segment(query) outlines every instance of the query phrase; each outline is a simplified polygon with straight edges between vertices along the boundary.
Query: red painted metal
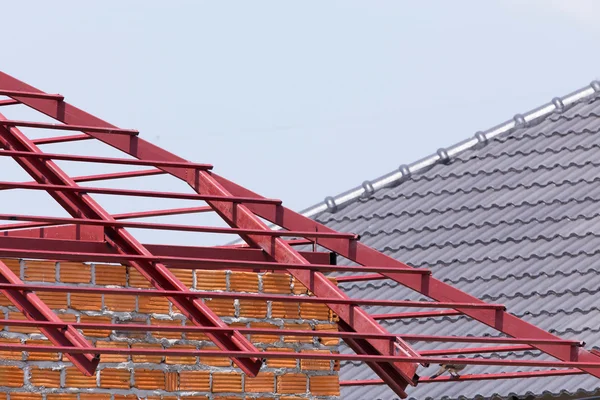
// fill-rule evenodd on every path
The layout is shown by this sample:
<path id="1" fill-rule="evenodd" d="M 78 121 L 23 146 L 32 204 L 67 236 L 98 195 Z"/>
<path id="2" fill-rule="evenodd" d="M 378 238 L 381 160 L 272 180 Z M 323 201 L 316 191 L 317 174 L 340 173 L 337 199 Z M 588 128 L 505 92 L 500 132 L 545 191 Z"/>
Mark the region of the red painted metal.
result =
<path id="1" fill-rule="evenodd" d="M 270 261 L 266 254 L 259 249 L 241 248 L 211 247 L 143 244 L 155 257 L 177 257 L 186 258 L 197 265 L 204 260 L 214 261 L 219 260 L 227 262 L 226 266 L 230 269 L 254 270 L 259 266 L 267 265 Z M 102 240 L 76 240 L 5 236 L 0 236 L 0 247 L 9 248 L 17 251 L 26 250 L 48 251 L 83 254 L 89 253 L 106 254 L 118 254 L 116 250 L 105 245 L 102 232 Z M 314 264 L 320 264 L 329 267 L 327 263 L 330 258 L 330 254 L 321 252 L 300 252 L 303 256 Z M 85 258 L 89 262 L 88 256 L 80 257 L 68 261 L 80 261 Z M 246 262 L 252 262 L 244 268 Z"/>
<path id="2" fill-rule="evenodd" d="M 520 367 L 518 366 L 551 368 L 556 367 L 563 367 L 585 369 L 595 369 L 600 368 L 600 363 L 573 361 L 546 361 L 513 359 L 509 360 L 503 359 L 457 358 L 433 357 L 428 356 L 415 358 L 406 356 L 361 355 L 332 353 L 332 354 L 304 352 L 300 353 L 268 351 L 250 351 L 246 352 L 237 351 L 228 353 L 228 355 L 239 359 L 268 358 L 354 361 L 367 361 L 384 363 L 405 362 L 412 362 L 417 361 L 422 364 L 445 363 L 460 363 L 468 365 L 501 366 Z M 133 349 L 102 347 L 93 349 L 99 354 L 103 354 L 171 356 L 185 356 L 216 357 L 223 356 L 223 352 L 218 350 L 166 349 L 138 348 Z M 85 353 L 86 349 L 64 346 L 48 346 L 9 344 L 1 344 L 0 351 L 21 351 L 50 353 L 59 352 L 67 352 L 77 354 Z M 127 325 L 121 327 L 127 329 Z"/>
<path id="3" fill-rule="evenodd" d="M 2 106 L 17 105 L 21 103 L 15 100 L 0 100 L 0 106 Z"/>
<path id="4" fill-rule="evenodd" d="M 309 336 L 331 338 L 367 338 L 394 341 L 399 338 L 409 341 L 438 341 L 442 342 L 447 341 L 442 337 L 432 340 L 431 336 L 421 335 L 389 334 L 368 334 L 364 333 L 289 329 L 230 327 L 175 326 L 168 326 L 137 324 L 128 324 L 126 330 L 131 331 L 184 332 L 230 332 L 237 331 L 244 334 L 261 334 L 295 336 Z M 506 338 L 474 337 L 460 337 L 454 342 L 484 343 L 530 343 L 526 345 L 514 346 L 496 346 L 456 349 L 441 349 L 418 352 L 422 356 L 457 354 L 471 354 L 529 350 L 534 349 L 529 344 L 541 344 L 537 341 L 533 340 Z M 57 328 L 62 328 L 68 325 L 78 329 L 111 330 L 123 330 L 123 325 L 115 324 L 91 323 L 61 323 L 13 320 L 0 320 L 0 326 L 25 326 L 36 327 L 41 326 Z M 582 346 L 581 342 L 570 340 L 546 340 L 541 343 L 559 344 L 569 346 Z M 197 297 L 209 297 L 213 298 L 224 297 L 233 297 L 244 298 L 252 295 L 239 297 L 235 294 L 228 293 L 234 296 L 212 296 L 210 291 Z M 288 296 L 286 301 L 297 302 L 299 297 Z M 261 296 L 257 299 L 267 299 L 267 296 Z M 146 289 L 144 292 L 153 292 Z"/>
<path id="5" fill-rule="evenodd" d="M 136 130 L 115 128 L 107 127 L 100 127 L 76 125 L 69 125 L 48 123 L 24 121 L 12 120 L 0 120 L 0 125 L 15 127 L 22 127 L 46 129 L 57 130 L 77 131 L 94 132 L 99 132 L 112 134 L 137 135 L 140 133 Z"/>
<path id="6" fill-rule="evenodd" d="M 585 372 L 578 369 L 557 369 L 553 370 L 528 371 L 484 374 L 471 374 L 461 375 L 458 379 L 450 376 L 441 376 L 434 379 L 426 378 L 421 378 L 418 383 L 432 383 L 457 382 L 477 380 L 521 379 L 528 378 L 574 375 L 578 375 L 585 374 Z M 385 384 L 382 380 L 360 380 L 340 381 L 340 386 L 372 386 Z"/>
<path id="7" fill-rule="evenodd" d="M 53 100 L 61 102 L 64 100 L 64 96 L 57 94 L 52 94 L 44 93 L 37 91 L 32 91 L 10 90 L 6 90 L 0 89 L 0 95 L 11 97 L 40 99 L 49 100 Z"/>
<path id="8" fill-rule="evenodd" d="M 362 275 L 358 275 L 346 276 L 337 278 L 338 283 L 346 283 L 355 282 L 366 281 L 379 280 L 388 279 L 380 274 L 364 274 Z"/>
<path id="9" fill-rule="evenodd" d="M 31 141 L 36 145 L 41 145 L 61 143 L 95 139 L 89 135 L 83 134 L 78 134 L 76 135 L 70 135 L 54 137 L 44 138 L 39 138 Z"/>
<path id="10" fill-rule="evenodd" d="M 109 227 L 125 227 L 141 229 L 172 230 L 177 231 L 200 232 L 231 234 L 263 235 L 273 237 L 288 236 L 329 237 L 355 239 L 356 235 L 348 233 L 330 233 L 291 231 L 267 231 L 255 229 L 223 228 L 208 226 L 199 226 L 137 222 L 127 222 L 111 221 L 93 220 L 85 218 L 65 218 L 41 216 L 0 214 L 0 220 L 42 222 L 46 222 L 54 224 L 70 224 L 95 225 Z M 75 192 L 80 192 L 89 193 L 88 187 L 80 187 Z M 174 195 L 180 196 L 188 194 L 167 193 L 167 197 Z M 403 270 L 424 271 L 408 267 Z M 238 201 L 239 198 L 232 198 L 227 201 Z M 217 196 L 202 196 L 204 198 L 213 197 Z M 192 198 L 200 196 L 191 194 Z M 2 187 L 2 182 L 0 182 L 0 187 Z M 139 193 L 141 191 L 132 191 Z"/>
<path id="11" fill-rule="evenodd" d="M 97 163 L 142 166 L 167 167 L 191 169 L 204 169 L 208 170 L 214 167 L 209 164 L 195 163 L 173 162 L 157 160 L 141 160 L 121 158 L 117 158 L 75 155 L 55 153 L 47 153 L 10 150 L 1 150 L 0 156 L 11 157 L 28 158 L 54 160 Z"/>
<path id="12" fill-rule="evenodd" d="M 377 320 L 398 319 L 421 318 L 431 318 L 443 316 L 458 316 L 463 314 L 459 311 L 453 310 L 440 310 L 438 311 L 433 311 L 411 312 L 396 313 L 382 314 L 373 314 L 373 318 Z"/>
<path id="13" fill-rule="evenodd" d="M 73 216 L 85 216 L 92 219 L 115 221 L 103 208 L 84 192 L 78 191 L 61 191 L 48 192 L 63 208 Z M 52 161 L 43 161 L 37 158 L 19 158 L 14 159 L 38 182 L 52 182 L 61 183 L 51 186 L 76 188 L 77 184 Z M 171 272 L 163 265 L 153 262 L 142 261 L 127 263 L 137 270 L 157 288 L 171 290 L 187 290 L 186 286 Z M 169 297 L 170 301 L 178 307 L 186 317 L 198 325 L 221 326 L 225 325 L 217 315 L 207 306 L 198 299 L 180 298 Z M 150 252 L 145 248 L 130 234 L 123 229 L 105 228 L 105 235 L 119 252 L 126 253 L 136 253 L 142 256 L 151 256 Z M 8 128 L 0 126 L 0 143 L 4 149 L 41 154 L 40 150 L 16 128 Z M 213 334 L 208 333 L 208 337 L 223 351 L 252 351 L 256 349 L 248 339 L 239 333 L 231 335 Z M 263 362 L 259 359 L 241 359 L 231 358 L 243 371 L 251 376 L 256 376 Z M 0 119 L 5 119 L 1 114 Z M 84 368 L 79 368 L 85 372 Z"/>
<path id="14" fill-rule="evenodd" d="M 414 269 L 360 243 L 357 235 L 337 232 L 282 206 L 280 200 L 266 199 L 211 172 L 209 164 L 193 164 L 121 129 L 64 102 L 62 96 L 47 94 L 0 72 L 0 94 L 5 94 L 22 104 L 56 120 L 62 124 L 33 123 L 18 121 L 0 123 L 0 143 L 5 149 L 0 155 L 13 157 L 36 181 L 22 183 L 0 182 L 0 188 L 13 188 L 43 190 L 52 195 L 73 218 L 59 218 L 3 215 L 12 219 L 32 220 L 32 223 L 0 226 L 0 256 L 82 261 L 118 262 L 132 266 L 155 284 L 156 290 L 147 292 L 168 296 L 186 316 L 212 336 L 220 349 L 214 355 L 222 355 L 223 350 L 246 372 L 253 376 L 263 358 L 278 353 L 257 351 L 243 335 L 250 332 L 242 329 L 225 332 L 226 326 L 200 301 L 198 292 L 190 292 L 170 272 L 168 267 L 191 268 L 287 271 L 311 291 L 314 297 L 303 296 L 301 301 L 326 303 L 339 317 L 339 332 L 333 333 L 343 338 L 356 355 L 319 355 L 313 358 L 365 361 L 399 397 L 406 397 L 406 386 L 428 381 L 415 375 L 418 365 L 433 362 L 459 362 L 465 364 L 575 367 L 600 378 L 600 355 L 582 349 L 578 341 L 565 341 L 506 312 L 504 306 L 484 302 L 432 277 L 429 270 Z M 87 139 L 96 139 L 128 154 L 137 160 L 113 159 L 131 165 L 149 165 L 159 170 L 148 174 L 167 173 L 188 183 L 196 194 L 187 194 L 79 187 L 76 183 L 147 175 L 143 172 L 97 175 L 72 179 L 57 167 L 51 160 L 92 161 L 78 156 L 42 153 L 35 145 Z M 492 327 L 507 337 L 482 338 L 389 334 L 376 320 L 389 319 L 430 318 L 463 315 Z M 391 279 L 431 299 L 427 302 L 395 302 L 351 299 L 321 272 L 343 270 L 363 273 L 358 275 L 338 278 L 338 282 L 352 282 L 360 280 Z M 164 229 L 239 234 L 246 245 L 205 248 L 140 244 L 125 228 Z M 161 210 L 115 215 L 110 215 L 89 197 L 90 193 L 199 200 L 207 202 L 208 208 Z M 121 222 L 117 220 L 210 211 L 217 213 L 230 228 L 217 228 L 180 225 Z M 523 351 L 533 349 L 540 350 L 560 360 L 549 362 L 515 360 L 439 358 L 433 355 L 444 355 Z M 417 341 L 504 343 L 512 346 L 442 349 L 417 352 L 406 342 Z M 86 131 L 84 135 L 67 136 L 30 141 L 15 126 Z M 327 254 L 315 252 L 298 252 L 292 246 L 302 244 L 320 246 L 362 266 L 355 267 L 332 266 Z M 370 315 L 359 305 L 449 308 L 444 310 L 405 312 Z M 210 292 L 210 297 L 243 298 L 284 301 L 276 296 Z M 72 355 L 90 351 L 73 344 L 61 347 Z M 14 284 L 6 286 L 0 285 L 0 290 L 18 292 L 26 287 Z M 278 358 L 303 358 L 298 354 L 284 353 Z M 283 229 L 274 231 L 264 221 L 273 223 Z M 97 156 L 95 162 L 112 162 Z M 470 379 L 493 379 L 474 375 Z M 301 334 L 319 336 L 314 332 L 308 331 Z M 27 290 L 39 290 L 27 284 Z M 284 236 L 296 238 L 283 241 Z"/>
<path id="15" fill-rule="evenodd" d="M 66 355 L 73 364 L 78 367 L 80 371 L 89 376 L 94 372 L 99 362 L 99 357 L 91 344 L 75 329 L 71 326 L 63 323 L 59 317 L 33 293 L 7 289 L 9 290 L 0 290 L 0 292 L 5 296 L 30 320 L 51 322 L 63 324 L 65 327 L 59 329 L 51 327 L 45 328 L 40 326 L 40 331 L 56 346 L 65 346 L 85 350 L 81 353 L 73 353 L 67 352 Z M 0 284 L 10 285 L 12 284 L 19 285 L 24 283 L 0 260 Z"/>
<path id="16" fill-rule="evenodd" d="M 325 297 L 317 297 L 307 296 L 300 299 L 292 296 L 246 293 L 214 292 L 191 291 L 185 290 L 152 290 L 94 287 L 47 285 L 21 284 L 10 284 L 0 283 L 0 289 L 7 290 L 25 290 L 45 292 L 60 292 L 133 295 L 142 296 L 161 296 L 173 298 L 219 298 L 259 300 L 296 303 L 300 301 L 304 303 L 314 303 L 318 304 L 384 306 L 445 308 L 454 306 L 448 303 L 417 301 L 384 300 Z M 457 337 L 447 336 L 443 337 L 425 336 L 420 340 L 418 335 L 396 335 L 400 337 L 413 337 L 409 340 L 472 342 L 479 342 L 477 338 Z M 476 308 L 501 309 L 505 307 L 500 304 L 482 304 L 461 303 L 460 307 L 467 309 Z M 504 338 L 481 338 L 481 343 L 513 343 Z M 524 340 L 528 342 L 541 343 L 564 344 L 564 341 L 559 341 L 538 339 Z"/>

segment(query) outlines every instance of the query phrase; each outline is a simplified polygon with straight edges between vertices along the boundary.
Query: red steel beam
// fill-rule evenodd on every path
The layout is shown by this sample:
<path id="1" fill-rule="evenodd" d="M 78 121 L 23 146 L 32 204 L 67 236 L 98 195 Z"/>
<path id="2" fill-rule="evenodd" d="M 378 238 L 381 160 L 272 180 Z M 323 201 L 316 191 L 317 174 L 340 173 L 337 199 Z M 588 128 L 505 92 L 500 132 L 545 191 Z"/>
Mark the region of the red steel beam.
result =
<path id="1" fill-rule="evenodd" d="M 259 249 L 243 248 L 209 247 L 150 244 L 143 244 L 155 257 L 180 257 L 194 259 L 226 260 L 231 262 L 250 261 L 261 263 L 269 262 L 267 255 Z M 50 250 L 64 252 L 81 253 L 118 254 L 115 249 L 107 246 L 103 240 L 92 241 L 38 238 L 5 236 L 0 236 L 0 246 L 17 250 L 32 250 L 43 251 Z M 324 252 L 312 252 L 306 251 L 300 253 L 314 264 L 325 264 L 330 260 L 331 254 Z"/>
<path id="2" fill-rule="evenodd" d="M 67 357 L 84 374 L 90 376 L 95 370 L 99 362 L 99 357 L 93 346 L 89 343 L 81 333 L 68 324 L 64 324 L 60 318 L 44 303 L 39 298 L 35 293 L 6 289 L 8 290 L 0 290 L 29 320 L 42 321 L 63 324 L 62 328 L 45 327 L 40 327 L 40 331 L 56 346 L 65 346 L 85 350 L 81 353 L 74 353 L 66 352 Z M 4 263 L 0 261 L 0 284 L 24 284 Z"/>
<path id="3" fill-rule="evenodd" d="M 444 316 L 455 316 L 462 315 L 461 311 L 451 310 L 438 310 L 436 311 L 408 312 L 399 313 L 379 314 L 372 314 L 373 318 L 377 320 L 397 319 L 420 318 L 430 318 Z"/>
<path id="4" fill-rule="evenodd" d="M 421 378 L 418 383 L 432 383 L 453 382 L 489 380 L 512 379 L 537 378 L 556 376 L 578 375 L 585 374 L 584 371 L 577 369 L 559 369 L 555 370 L 529 371 L 500 373 L 478 374 L 473 374 L 461 375 L 458 379 L 451 376 L 441 376 L 433 379 L 429 378 Z M 380 380 L 349 380 L 347 381 L 340 381 L 340 386 L 371 386 L 384 384 L 384 382 Z"/>
<path id="5" fill-rule="evenodd" d="M 0 106 L 2 106 L 17 105 L 21 103 L 15 100 L 9 99 L 11 100 L 0 100 Z"/>
<path id="6" fill-rule="evenodd" d="M 26 151 L 10 150 L 1 150 L 0 156 L 8 157 L 31 158 L 37 159 L 56 160 L 97 163 L 127 165 L 142 166 L 165 167 L 192 169 L 204 169 L 208 170 L 213 168 L 212 164 L 175 162 L 156 160 L 143 160 L 120 158 L 75 155 L 56 153 L 34 153 Z"/>
<path id="7" fill-rule="evenodd" d="M 165 172 L 158 169 L 145 169 L 147 170 L 133 171 L 121 172 L 105 174 L 98 174 L 82 176 L 72 177 L 73 181 L 80 183 L 85 182 L 98 181 L 118 179 L 124 179 L 129 178 L 150 176 L 157 175 L 165 174 Z M 36 182 L 20 182 L 27 184 L 36 184 Z M 0 188 L 0 190 L 8 190 L 12 188 Z"/>
<path id="8" fill-rule="evenodd" d="M 505 311 L 501 310 L 493 311 L 478 309 L 469 310 L 456 308 L 462 313 L 509 336 L 525 338 L 539 338 L 556 339 L 556 336 Z M 415 276 L 402 275 L 384 272 L 385 276 L 436 301 L 483 303 L 483 301 L 431 276 L 424 276 L 419 279 Z M 357 241 L 351 242 L 329 239 L 317 239 L 316 244 L 321 246 L 359 264 L 394 265 L 400 267 L 408 267 L 408 265 L 367 246 Z M 271 207 L 248 204 L 247 207 L 260 217 L 285 229 L 300 229 L 308 231 L 333 232 L 333 230 L 313 220 L 281 206 L 275 210 Z M 563 346 L 547 345 L 535 345 L 537 349 L 562 360 L 568 360 L 579 359 L 587 361 L 600 362 L 600 357 L 580 348 L 575 352 Z M 210 174 L 221 184 L 234 195 L 241 196 L 260 196 L 215 174 Z M 587 368 L 586 372 L 600 378 L 600 369 Z"/>
<path id="9" fill-rule="evenodd" d="M 50 184 L 36 183 L 36 184 L 12 182 L 0 181 L 0 189 L 19 189 L 68 192 L 81 193 L 90 193 L 127 196 L 161 198 L 207 201 L 211 201 L 244 202 L 270 204 L 276 205 L 281 203 L 281 200 L 275 199 L 261 199 L 241 197 L 230 197 L 205 195 L 186 193 L 151 191 L 89 187 L 83 187 L 79 186 L 75 187 Z M 338 235 L 340 234 L 327 232 L 325 235 Z M 351 236 L 356 238 L 356 234 Z M 4 152 L 0 151 L 0 154 Z"/>
<path id="10" fill-rule="evenodd" d="M 115 221 L 106 211 L 88 195 L 80 191 L 48 191 L 50 195 L 69 213 L 74 217 L 82 216 L 102 220 Z M 38 182 L 54 182 L 52 186 L 77 188 L 77 184 L 51 160 L 44 161 L 35 158 L 14 158 L 29 175 Z M 142 261 L 128 263 L 135 268 L 158 289 L 173 290 L 187 290 L 186 286 L 170 271 L 162 264 L 153 262 Z M 225 326 L 224 322 L 206 305 L 198 299 L 171 297 L 168 299 L 189 319 L 198 325 Z M 122 229 L 112 228 L 105 228 L 105 235 L 120 252 L 127 253 L 136 253 L 142 256 L 153 256 L 150 252 L 129 233 Z M 16 128 L 7 128 L 0 125 L 0 144 L 6 149 L 41 154 L 40 150 Z M 225 351 L 243 352 L 256 350 L 253 344 L 245 337 L 237 332 L 231 335 L 213 334 L 207 334 L 217 347 Z M 243 359 L 232 357 L 233 362 L 250 376 L 255 376 L 261 368 L 262 363 L 261 359 Z M 113 137 L 126 137 L 122 135 L 112 135 L 101 133 Z M 65 103 L 61 103 L 61 110 L 67 114 L 66 110 L 62 109 Z M 2 74 L 0 74 L 0 88 L 2 85 Z M 127 136 L 131 141 L 136 137 Z"/>
<path id="11" fill-rule="evenodd" d="M 99 132 L 111 134 L 138 135 L 139 131 L 131 129 L 125 129 L 106 127 L 100 127 L 76 125 L 71 125 L 47 123 L 26 121 L 10 120 L 1 120 L 0 124 L 5 126 L 14 127 L 22 127 L 46 129 L 57 130 L 77 131 L 94 132 Z"/>
<path id="12" fill-rule="evenodd" d="M 128 349 L 120 347 L 93 348 L 95 352 L 102 354 L 172 356 L 172 357 L 181 356 L 219 357 L 228 356 L 241 359 L 260 358 L 297 359 L 355 361 L 388 363 L 399 362 L 412 362 L 424 364 L 440 363 L 493 366 L 528 367 L 539 367 L 554 368 L 559 367 L 585 369 L 600 369 L 600 363 L 573 361 L 552 361 L 509 359 L 454 358 L 436 357 L 421 357 L 395 356 L 365 355 L 330 353 L 292 352 L 258 351 L 240 352 L 242 351 L 226 352 L 216 350 L 170 349 L 162 349 L 142 348 Z M 0 351 L 22 351 L 51 353 L 60 352 L 83 353 L 86 349 L 56 346 L 8 344 L 0 344 Z M 123 325 L 124 331 L 128 325 Z"/>
<path id="13" fill-rule="evenodd" d="M 145 218 L 161 216 L 180 215 L 185 214 L 198 213 L 213 212 L 212 208 L 205 206 L 200 207 L 178 208 L 146 211 L 117 214 L 113 214 L 113 218 L 116 220 L 130 219 Z M 5 231 L 20 229 L 21 230 L 42 227 L 48 227 L 57 226 L 57 224 L 51 223 L 40 223 L 36 222 L 32 223 L 10 224 L 0 225 L 0 235 Z M 76 181 L 78 179 L 72 178 Z"/>
<path id="14" fill-rule="evenodd" d="M 24 290 L 48 292 L 92 293 L 101 294 L 111 294 L 159 297 L 182 298 L 216 298 L 262 300 L 268 301 L 341 305 L 391 306 L 408 307 L 425 307 L 438 308 L 453 307 L 451 303 L 443 303 L 420 301 L 388 300 L 324 297 L 303 296 L 299 298 L 285 295 L 223 292 L 211 292 L 180 290 L 166 290 L 162 289 L 148 290 L 125 288 L 116 288 L 50 285 L 20 284 L 10 284 L 0 283 L 0 289 L 7 290 Z M 421 340 L 419 335 L 394 335 L 403 338 L 408 337 L 408 340 L 441 341 L 496 343 L 515 343 L 507 341 L 511 338 L 488 338 L 441 336 L 422 336 Z M 466 309 L 483 307 L 495 309 L 504 308 L 501 304 L 482 304 L 460 303 L 460 306 Z M 541 339 L 530 339 L 526 342 L 559 343 L 555 341 L 545 341 Z M 522 344 L 522 339 L 514 339 L 516 341 Z M 560 343 L 565 344 L 563 340 Z"/>
<path id="15" fill-rule="evenodd" d="M 41 100 L 55 100 L 61 102 L 64 100 L 64 96 L 57 94 L 49 94 L 34 90 L 34 91 L 9 90 L 8 90 L 0 89 L 0 95 L 11 97 L 16 98 L 14 97 L 25 98 L 29 98 Z"/>
<path id="16" fill-rule="evenodd" d="M 54 137 L 44 138 L 33 139 L 32 142 L 37 145 L 41 145 L 61 143 L 71 142 L 78 141 L 95 139 L 89 135 L 83 134 L 79 134 L 77 135 L 70 135 Z"/>
<path id="17" fill-rule="evenodd" d="M 431 271 L 411 268 L 402 270 L 392 267 L 366 266 L 345 266 L 325 264 L 313 264 L 309 263 L 285 264 L 270 261 L 266 262 L 244 261 L 201 258 L 175 257 L 158 257 L 154 254 L 148 255 L 143 255 L 119 253 L 114 254 L 105 252 L 101 253 L 67 252 L 47 250 L 18 249 L 14 248 L 0 248 L 0 257 L 13 258 L 47 259 L 67 261 L 123 263 L 127 264 L 131 262 L 156 262 L 168 264 L 169 268 L 188 269 L 227 269 L 248 268 L 264 270 L 285 270 L 293 268 L 310 272 L 329 271 L 350 271 L 354 272 L 360 269 L 377 272 L 390 271 L 412 275 L 428 275 Z M 453 303 L 446 302 L 416 302 L 424 307 L 431 307 L 435 304 L 444 307 Z M 483 303 L 474 306 L 489 309 L 502 309 L 504 305 Z M 469 303 L 461 303 L 467 308 Z"/>
<path id="18" fill-rule="evenodd" d="M 356 275 L 340 277 L 337 278 L 338 283 L 344 283 L 355 282 L 366 281 L 379 280 L 388 279 L 380 274 L 364 274 L 362 275 Z"/>
<path id="19" fill-rule="evenodd" d="M 211 233 L 261 235 L 273 237 L 285 236 L 330 237 L 355 239 L 356 235 L 349 233 L 328 233 L 312 232 L 290 231 L 265 231 L 257 229 L 223 228 L 219 227 L 153 223 L 145 222 L 138 222 L 93 220 L 85 218 L 67 218 L 43 216 L 7 214 L 0 214 L 0 220 L 42 222 L 55 224 L 96 225 L 106 227 L 169 230 L 195 232 L 206 232 Z M 87 187 L 80 187 L 78 192 L 89 192 Z M 415 270 L 419 269 L 409 268 Z M 2 182 L 0 182 L 1 188 Z"/>
<path id="20" fill-rule="evenodd" d="M 128 324 L 126 330 L 145 332 L 149 331 L 168 332 L 230 332 L 238 331 L 244 334 L 263 334 L 285 336 L 308 336 L 332 338 L 369 338 L 395 341 L 399 338 L 406 340 L 418 340 L 419 335 L 375 334 L 370 334 L 351 332 L 304 330 L 296 330 L 265 328 L 223 327 L 179 326 L 167 326 L 139 324 Z M 65 323 L 43 322 L 16 320 L 0 320 L 0 326 L 20 326 L 35 327 L 40 326 L 45 327 L 62 328 L 69 325 L 77 329 L 86 329 L 115 331 L 124 330 L 123 325 L 117 324 L 89 323 Z M 534 349 L 529 345 L 520 345 L 518 346 L 494 346 L 473 348 L 428 350 L 418 352 L 423 356 L 440 355 L 445 352 L 449 354 L 485 353 L 529 350 Z M 467 337 L 459 337 L 473 343 L 512 343 L 521 344 L 527 341 L 510 338 Z M 581 342 L 570 340 L 546 340 L 541 343 L 548 343 L 572 346 L 583 346 Z M 429 336 L 423 335 L 422 341 L 431 341 Z M 532 340 L 531 344 L 539 343 Z M 442 336 L 438 341 L 444 341 Z M 504 340 L 493 340 L 495 339 L 506 339 Z"/>
<path id="21" fill-rule="evenodd" d="M 479 347 L 467 348 L 449 349 L 445 349 L 425 350 L 419 351 L 419 354 L 423 356 L 440 356 L 466 354 L 498 353 L 501 352 L 518 352 L 522 351 L 535 350 L 534 348 L 529 345 L 509 345 L 507 346 L 497 346 Z"/>
<path id="22" fill-rule="evenodd" d="M 94 137 L 141 160 L 158 159 L 179 162 L 186 161 L 138 137 L 127 137 L 94 132 L 86 132 Z M 66 124 L 106 127 L 110 124 L 67 103 L 61 103 L 60 108 L 40 99 L 16 98 L 30 107 Z M 374 362 L 369 364 L 374 371 L 387 382 L 391 389 L 402 397 L 406 397 L 404 390 L 407 384 L 415 384 L 414 377 L 417 367 L 416 363 Z M 235 205 L 230 202 L 213 201 L 209 203 L 229 225 L 247 229 L 269 229 L 260 219 L 245 206 Z M 292 262 L 309 263 L 284 241 L 278 238 L 274 239 L 263 236 L 247 235 L 244 238 L 251 246 L 262 249 L 276 261 L 285 263 Z M 339 315 L 342 322 L 340 325 L 342 330 L 385 333 L 385 329 L 378 324 L 363 310 L 357 307 L 338 307 L 334 305 L 333 310 Z M 198 172 L 193 176 L 189 176 L 183 171 L 165 166 L 165 171 L 189 183 L 197 192 L 221 196 L 229 196 L 233 195 L 210 174 L 205 171 Z M 335 285 L 321 274 L 292 270 L 288 271 L 318 296 L 327 298 L 329 294 L 345 298 L 345 294 Z M 374 341 L 346 341 L 355 351 L 379 354 L 387 354 L 392 351 L 387 344 Z M 0 72 L 0 86 L 8 89 L 44 93 L 37 89 Z M 402 354 L 416 354 L 406 343 L 400 343 Z M 280 208 L 269 205 L 272 212 L 278 213 Z M 341 239 L 346 244 L 348 239 Z"/>

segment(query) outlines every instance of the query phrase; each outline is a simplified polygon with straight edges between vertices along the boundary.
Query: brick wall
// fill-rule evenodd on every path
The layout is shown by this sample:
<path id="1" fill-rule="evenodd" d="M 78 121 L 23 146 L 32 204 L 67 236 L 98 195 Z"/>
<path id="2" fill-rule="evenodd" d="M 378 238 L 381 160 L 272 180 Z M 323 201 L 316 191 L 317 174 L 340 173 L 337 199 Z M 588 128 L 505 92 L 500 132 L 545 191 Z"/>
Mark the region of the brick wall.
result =
<path id="1" fill-rule="evenodd" d="M 331 399 L 339 395 L 338 362 L 317 360 L 268 359 L 257 378 L 248 378 L 225 357 L 102 355 L 96 374 L 91 377 L 84 376 L 60 353 L 0 352 L 0 400 L 43 399 L 115 400 L 136 399 L 192 400 L 261 399 Z M 326 306 L 319 304 L 281 303 L 251 300 L 203 299 L 228 325 L 282 329 L 282 335 L 251 335 L 250 340 L 260 349 L 295 352 L 336 352 L 338 340 L 330 338 L 294 337 L 284 335 L 285 329 L 337 330 L 336 318 Z M 102 295 L 86 293 L 40 293 L 40 298 L 65 321 L 125 324 L 171 325 L 182 326 L 189 323 L 173 304 L 162 297 Z M 23 280 L 29 283 L 69 284 L 95 286 L 150 288 L 150 284 L 135 270 L 123 266 L 40 261 L 2 260 Z M 287 274 L 256 273 L 224 271 L 172 270 L 190 289 L 296 295 L 308 293 L 307 289 Z M 83 334 L 97 347 L 215 349 L 214 345 L 201 333 L 103 331 L 84 330 Z M 0 330 L 0 344 L 13 343 L 51 345 L 37 329 L 12 326 Z M 0 309 L 5 318 L 20 319 L 25 317 L 1 294 Z"/>

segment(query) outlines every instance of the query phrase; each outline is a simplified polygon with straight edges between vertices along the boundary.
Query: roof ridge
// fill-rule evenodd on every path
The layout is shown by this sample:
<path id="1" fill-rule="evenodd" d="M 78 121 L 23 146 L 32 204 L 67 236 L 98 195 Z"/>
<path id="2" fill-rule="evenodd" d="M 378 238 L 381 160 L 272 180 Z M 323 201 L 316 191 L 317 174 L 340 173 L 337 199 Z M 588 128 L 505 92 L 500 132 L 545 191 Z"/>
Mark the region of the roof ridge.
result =
<path id="1" fill-rule="evenodd" d="M 333 213 L 354 202 L 365 195 L 371 195 L 382 188 L 405 181 L 413 174 L 425 172 L 437 164 L 446 164 L 454 157 L 466 151 L 487 145 L 490 140 L 500 135 L 504 135 L 520 128 L 526 127 L 531 123 L 547 116 L 556 111 L 562 112 L 572 105 L 583 99 L 589 98 L 600 91 L 600 81 L 594 80 L 588 85 L 576 91 L 561 97 L 554 97 L 550 102 L 522 114 L 517 114 L 511 119 L 484 131 L 478 131 L 473 136 L 447 148 L 441 148 L 431 155 L 409 164 L 402 164 L 399 168 L 373 180 L 366 180 L 361 185 L 335 196 L 327 196 L 323 201 L 300 212 L 304 216 L 311 218 L 323 212 L 329 212 Z"/>

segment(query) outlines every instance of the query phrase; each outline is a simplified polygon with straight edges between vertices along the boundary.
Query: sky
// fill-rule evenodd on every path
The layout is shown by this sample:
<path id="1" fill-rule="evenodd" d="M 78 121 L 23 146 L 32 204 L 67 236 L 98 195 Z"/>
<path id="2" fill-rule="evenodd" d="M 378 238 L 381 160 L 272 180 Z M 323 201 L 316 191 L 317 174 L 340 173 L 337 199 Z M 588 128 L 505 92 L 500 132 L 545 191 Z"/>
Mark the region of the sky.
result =
<path id="1" fill-rule="evenodd" d="M 285 205 L 298 211 L 436 151 L 547 102 L 555 96 L 567 94 L 599 78 L 600 52 L 595 51 L 600 27 L 594 18 L 600 11 L 600 3 L 592 0 L 417 1 L 256 1 L 248 2 L 168 1 L 67 1 L 55 2 L 22 0 L 2 3 L 3 47 L 0 57 L 0 69 L 47 92 L 64 94 L 67 101 L 123 128 L 139 129 L 142 137 L 190 161 L 213 164 L 217 173 L 265 196 L 282 199 Z M 13 190 L 0 199 L 13 212 L 42 215 L 65 215 L 50 199 Z M 125 201 L 105 198 L 111 213 L 153 208 L 144 198 Z M 146 179 L 139 189 L 184 191 L 182 184 L 167 182 L 164 176 Z M 81 143 L 62 151 L 107 156 L 120 156 L 114 151 Z M 211 224 L 216 220 L 203 216 L 184 216 L 160 222 Z M 0 164 L 4 171 L 0 180 L 25 180 L 13 166 Z M 170 237 L 177 242 L 198 243 L 198 239 L 173 232 Z M 65 163 L 72 173 L 88 172 L 87 167 Z M 35 117 L 18 108 L 12 118 Z M 115 187 L 135 187 L 133 183 L 121 181 Z M 164 207 L 182 207 L 184 202 L 170 203 Z M 205 238 L 200 243 L 212 243 L 217 239 Z"/>

